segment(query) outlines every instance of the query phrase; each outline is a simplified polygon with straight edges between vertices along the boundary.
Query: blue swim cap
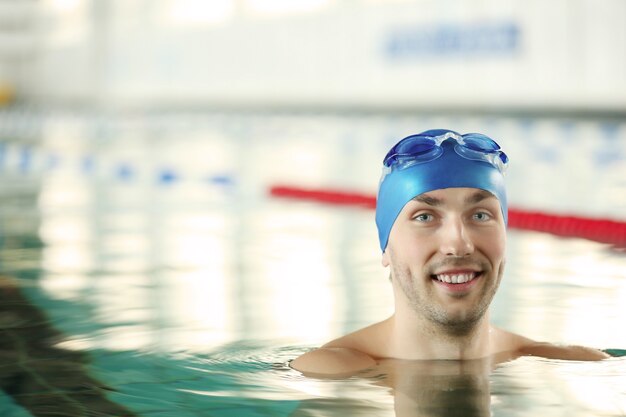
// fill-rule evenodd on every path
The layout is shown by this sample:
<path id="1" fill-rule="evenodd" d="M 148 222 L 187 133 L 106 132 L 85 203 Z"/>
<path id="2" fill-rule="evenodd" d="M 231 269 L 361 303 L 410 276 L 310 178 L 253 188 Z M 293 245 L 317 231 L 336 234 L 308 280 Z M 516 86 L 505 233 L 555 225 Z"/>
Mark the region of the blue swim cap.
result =
<path id="1" fill-rule="evenodd" d="M 505 224 L 508 220 L 507 209 L 507 201 L 502 168 L 485 160 L 480 160 L 463 155 L 463 142 L 463 138 L 474 134 L 460 136 L 457 132 L 445 131 L 427 131 L 429 132 L 449 132 L 442 136 L 438 136 L 444 140 L 436 146 L 441 148 L 435 158 L 424 162 L 419 162 L 399 168 L 384 166 L 377 198 L 376 211 L 376 220 L 381 250 L 385 251 L 388 241 L 390 232 L 397 217 L 405 205 L 415 197 L 421 194 L 438 189 L 467 187 L 481 189 L 489 192 L 496 196 L 500 204 Z M 500 152 L 506 161 L 506 155 Z"/>

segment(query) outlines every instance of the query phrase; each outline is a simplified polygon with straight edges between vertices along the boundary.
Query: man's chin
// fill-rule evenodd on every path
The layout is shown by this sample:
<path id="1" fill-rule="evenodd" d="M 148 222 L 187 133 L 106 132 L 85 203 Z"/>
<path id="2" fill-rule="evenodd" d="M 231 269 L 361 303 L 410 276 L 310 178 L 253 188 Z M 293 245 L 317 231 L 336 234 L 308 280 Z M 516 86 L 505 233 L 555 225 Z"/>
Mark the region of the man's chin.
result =
<path id="1" fill-rule="evenodd" d="M 481 321 L 485 312 L 478 312 L 476 311 L 470 312 L 466 311 L 460 311 L 448 312 L 445 317 L 441 317 L 437 322 L 437 323 L 445 333 L 456 336 L 463 336 L 471 333 Z"/>

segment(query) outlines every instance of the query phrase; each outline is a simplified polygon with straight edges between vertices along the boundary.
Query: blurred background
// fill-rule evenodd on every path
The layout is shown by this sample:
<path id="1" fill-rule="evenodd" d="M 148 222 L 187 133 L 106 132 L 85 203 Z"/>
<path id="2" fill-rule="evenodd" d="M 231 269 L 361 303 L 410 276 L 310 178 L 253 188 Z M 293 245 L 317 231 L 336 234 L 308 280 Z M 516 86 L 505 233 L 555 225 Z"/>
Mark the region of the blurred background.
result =
<path id="1" fill-rule="evenodd" d="M 486 1 L 330 0 L 157 0 L 111 1 L 83 0 L 5 0 L 0 3 L 0 74 L 4 101 L 132 108 L 170 108 L 174 106 L 224 109 L 231 108 L 354 110 L 459 110 L 600 113 L 622 113 L 626 104 L 626 59 L 624 55 L 626 32 L 622 24 L 626 6 L 619 0 L 596 2 L 583 0 L 542 2 Z"/>
<path id="2" fill-rule="evenodd" d="M 269 192 L 277 184 L 375 195 L 382 155 L 401 137 L 433 127 L 488 133 L 504 146 L 512 161 L 508 176 L 511 208 L 624 223 L 626 216 L 626 5 L 622 0 L 495 1 L 421 0 L 2 0 L 0 10 L 0 265 L 69 336 L 66 346 L 78 349 L 200 349 L 244 338 L 277 339 L 316 344 L 387 315 L 393 310 L 385 271 L 380 265 L 372 209 L 275 198 Z M 621 343 L 620 336 L 596 325 L 592 317 L 617 318 L 626 296 L 623 253 L 603 243 L 512 230 L 510 277 L 524 277 L 511 286 L 537 284 L 525 293 L 504 289 L 497 322 L 533 337 L 605 345 Z M 557 304 L 544 285 L 570 285 L 575 280 L 582 291 Z M 596 306 L 583 321 L 578 313 L 589 285 L 598 293 Z M 560 309 L 538 325 L 536 318 L 552 307 Z"/>
<path id="3" fill-rule="evenodd" d="M 321 191 L 374 199 L 383 155 L 401 137 L 431 128 L 485 132 L 501 144 L 512 160 L 507 175 L 510 207 L 530 221 L 562 217 L 543 233 L 512 227 L 508 235 L 507 271 L 491 312 L 495 324 L 539 340 L 626 349 L 623 319 L 626 291 L 626 4 L 621 0 L 340 0 L 0 0 L 0 310 L 1 414 L 24 416 L 10 407 L 11 398 L 36 401 L 41 391 L 69 399 L 68 376 L 49 365 L 65 351 L 88 352 L 90 361 L 69 368 L 93 375 L 117 390 L 106 395 L 143 415 L 198 415 L 181 411 L 221 406 L 230 415 L 256 415 L 253 407 L 293 405 L 291 399 L 315 397 L 339 388 L 320 388 L 276 365 L 340 335 L 385 318 L 394 310 L 387 272 L 381 265 L 373 210 L 366 204 L 333 204 L 275 195 L 276 187 Z M 552 415 L 565 404 L 585 415 L 610 415 L 602 408 L 623 410 L 623 368 L 610 361 L 605 367 L 576 368 L 574 374 L 550 362 L 536 372 L 536 380 L 547 384 L 538 415 Z M 524 410 L 534 401 L 525 376 L 535 368 L 522 360 L 519 371 L 503 368 L 494 396 L 494 407 Z M 312 394 L 289 397 L 296 380 Z M 56 381 L 60 387 L 34 389 L 41 380 Z M 247 412 L 234 412 L 244 397 L 252 404 Z M 374 397 L 359 388 L 352 395 L 368 401 Z M 600 381 L 590 389 L 588 374 Z M 555 398 L 552 387 L 564 387 Z M 392 402 L 386 390 L 383 404 Z"/>

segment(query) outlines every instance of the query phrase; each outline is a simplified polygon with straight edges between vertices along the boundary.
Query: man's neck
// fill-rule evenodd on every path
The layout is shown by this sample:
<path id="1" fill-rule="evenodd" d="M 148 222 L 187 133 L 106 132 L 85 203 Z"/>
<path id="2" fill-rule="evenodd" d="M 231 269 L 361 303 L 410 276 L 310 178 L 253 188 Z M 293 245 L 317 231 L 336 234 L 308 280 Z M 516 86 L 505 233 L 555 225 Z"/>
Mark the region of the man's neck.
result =
<path id="1" fill-rule="evenodd" d="M 441 360 L 456 360 L 484 358 L 490 354 L 490 328 L 488 313 L 483 316 L 481 320 L 462 332 L 414 315 L 404 315 L 397 312 L 389 319 L 390 329 L 389 348 L 393 352 L 393 356 L 404 359 Z"/>

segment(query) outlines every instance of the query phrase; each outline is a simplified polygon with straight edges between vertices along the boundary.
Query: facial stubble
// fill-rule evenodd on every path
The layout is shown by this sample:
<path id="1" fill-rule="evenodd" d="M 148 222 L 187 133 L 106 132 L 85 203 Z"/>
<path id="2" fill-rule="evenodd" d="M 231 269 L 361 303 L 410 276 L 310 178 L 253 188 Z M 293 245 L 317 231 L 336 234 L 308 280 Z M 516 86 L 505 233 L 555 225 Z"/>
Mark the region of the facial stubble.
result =
<path id="1" fill-rule="evenodd" d="M 482 272 L 481 280 L 491 280 L 482 283 L 476 304 L 454 315 L 447 311 L 446 306 L 436 301 L 441 299 L 435 296 L 435 288 L 427 285 L 423 286 L 426 290 L 422 291 L 419 284 L 429 276 L 435 268 L 439 269 L 467 264 L 468 260 L 460 258 L 454 258 L 426 268 L 418 276 L 414 276 L 406 265 L 399 264 L 391 252 L 391 271 L 393 279 L 401 289 L 414 312 L 427 320 L 442 332 L 451 336 L 457 337 L 469 335 L 485 315 L 500 284 L 504 268 L 504 261 L 498 266 L 498 270 L 494 273 L 490 265 L 484 261 L 474 261 L 473 263 L 479 265 Z M 455 295 L 450 294 L 451 298 L 461 299 L 470 295 L 466 294 Z"/>

